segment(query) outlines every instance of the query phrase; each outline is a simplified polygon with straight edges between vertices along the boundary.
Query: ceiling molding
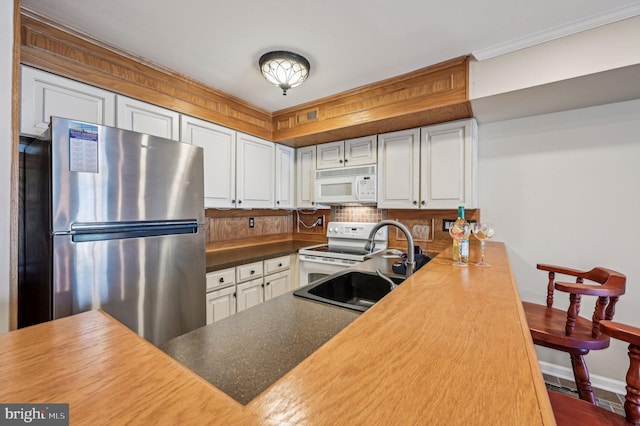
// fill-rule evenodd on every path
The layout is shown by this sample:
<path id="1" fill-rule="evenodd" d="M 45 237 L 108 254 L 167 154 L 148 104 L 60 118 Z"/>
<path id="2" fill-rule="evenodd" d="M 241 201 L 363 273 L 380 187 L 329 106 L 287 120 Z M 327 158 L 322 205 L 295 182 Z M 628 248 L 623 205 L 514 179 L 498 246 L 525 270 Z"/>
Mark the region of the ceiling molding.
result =
<path id="1" fill-rule="evenodd" d="M 573 21 L 567 24 L 542 31 L 523 37 L 472 52 L 473 57 L 477 60 L 481 61 L 530 47 L 550 41 L 619 21 L 640 15 L 640 0 L 632 4 L 614 9 L 606 13 L 595 15 L 582 19 Z"/>

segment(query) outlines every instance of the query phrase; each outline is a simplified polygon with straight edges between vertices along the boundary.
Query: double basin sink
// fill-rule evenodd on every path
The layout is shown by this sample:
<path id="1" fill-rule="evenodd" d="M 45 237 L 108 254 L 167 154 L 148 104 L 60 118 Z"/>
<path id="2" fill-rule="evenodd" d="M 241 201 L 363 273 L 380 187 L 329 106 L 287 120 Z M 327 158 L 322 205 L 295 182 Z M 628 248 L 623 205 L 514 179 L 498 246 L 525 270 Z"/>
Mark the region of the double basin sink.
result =
<path id="1" fill-rule="evenodd" d="M 374 273 L 358 271 L 346 271 L 341 273 L 327 277 L 294 291 L 294 295 L 319 302 L 364 312 L 391 291 L 390 282 Z M 396 284 L 400 284 L 406 278 L 394 276 L 386 276 Z"/>

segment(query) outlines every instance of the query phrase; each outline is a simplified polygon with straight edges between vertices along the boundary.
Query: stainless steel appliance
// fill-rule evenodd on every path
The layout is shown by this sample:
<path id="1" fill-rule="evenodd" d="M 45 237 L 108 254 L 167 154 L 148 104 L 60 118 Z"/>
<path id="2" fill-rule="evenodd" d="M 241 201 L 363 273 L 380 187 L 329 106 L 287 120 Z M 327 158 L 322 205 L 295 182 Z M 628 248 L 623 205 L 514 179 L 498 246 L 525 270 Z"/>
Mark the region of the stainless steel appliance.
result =
<path id="1" fill-rule="evenodd" d="M 376 223 L 338 222 L 328 222 L 327 233 L 328 243 L 307 247 L 299 250 L 300 287 L 304 286 L 327 276 L 343 270 L 364 261 L 370 254 L 365 247 L 368 242 L 369 235 Z M 373 254 L 377 254 L 387 249 L 387 227 L 383 227 L 376 234 Z"/>
<path id="2" fill-rule="evenodd" d="M 315 190 L 316 202 L 322 204 L 361 203 L 375 203 L 377 200 L 377 180 L 376 165 L 369 166 L 348 167 L 320 170 L 316 171 L 315 182 Z"/>
<path id="3" fill-rule="evenodd" d="M 118 129 L 53 117 L 47 140 L 21 138 L 21 203 L 18 314 L 19 328 L 93 309 L 102 309 L 154 344 L 159 345 L 176 336 L 205 325 L 205 245 L 203 191 L 203 153 L 201 148 L 161 138 Z"/>

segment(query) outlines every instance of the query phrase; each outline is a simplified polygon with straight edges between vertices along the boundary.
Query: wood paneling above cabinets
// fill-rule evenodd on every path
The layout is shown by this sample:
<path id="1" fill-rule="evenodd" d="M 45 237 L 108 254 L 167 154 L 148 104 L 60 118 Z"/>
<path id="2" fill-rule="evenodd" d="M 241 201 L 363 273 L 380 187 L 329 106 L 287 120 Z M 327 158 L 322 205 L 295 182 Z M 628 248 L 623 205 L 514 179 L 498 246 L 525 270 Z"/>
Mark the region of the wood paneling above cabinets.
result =
<path id="1" fill-rule="evenodd" d="M 297 147 L 375 134 L 472 117 L 472 112 L 468 97 L 468 57 L 461 57 L 386 80 L 285 110 L 274 112 L 273 140 Z"/>
<path id="2" fill-rule="evenodd" d="M 127 52 L 121 51 L 31 12 L 23 8 L 21 12 L 21 63 L 155 105 L 265 139 L 293 147 L 299 147 L 401 130 L 473 117 L 468 95 L 468 79 L 469 57 L 460 57 L 408 73 L 284 110 L 270 113 L 235 97 Z"/>
<path id="3" fill-rule="evenodd" d="M 172 110 L 248 133 L 266 139 L 272 139 L 272 118 L 271 114 L 232 96 L 143 59 L 102 44 L 86 35 L 77 33 L 23 9 L 21 15 L 21 62 L 24 64 Z"/>

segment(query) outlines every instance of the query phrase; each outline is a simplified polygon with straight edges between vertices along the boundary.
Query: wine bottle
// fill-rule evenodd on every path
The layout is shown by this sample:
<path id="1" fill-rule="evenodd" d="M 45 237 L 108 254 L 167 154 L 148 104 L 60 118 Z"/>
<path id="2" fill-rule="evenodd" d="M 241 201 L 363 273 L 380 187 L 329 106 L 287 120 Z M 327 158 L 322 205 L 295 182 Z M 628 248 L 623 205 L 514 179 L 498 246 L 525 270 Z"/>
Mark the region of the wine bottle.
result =
<path id="1" fill-rule="evenodd" d="M 463 240 L 459 242 L 455 239 L 453 239 L 453 260 L 458 262 L 459 256 L 459 252 L 461 252 L 461 259 L 463 263 L 469 263 L 469 240 Z M 456 221 L 450 226 L 458 226 L 462 228 L 466 226 L 467 223 L 464 217 L 464 206 L 458 206 L 458 217 Z"/>

